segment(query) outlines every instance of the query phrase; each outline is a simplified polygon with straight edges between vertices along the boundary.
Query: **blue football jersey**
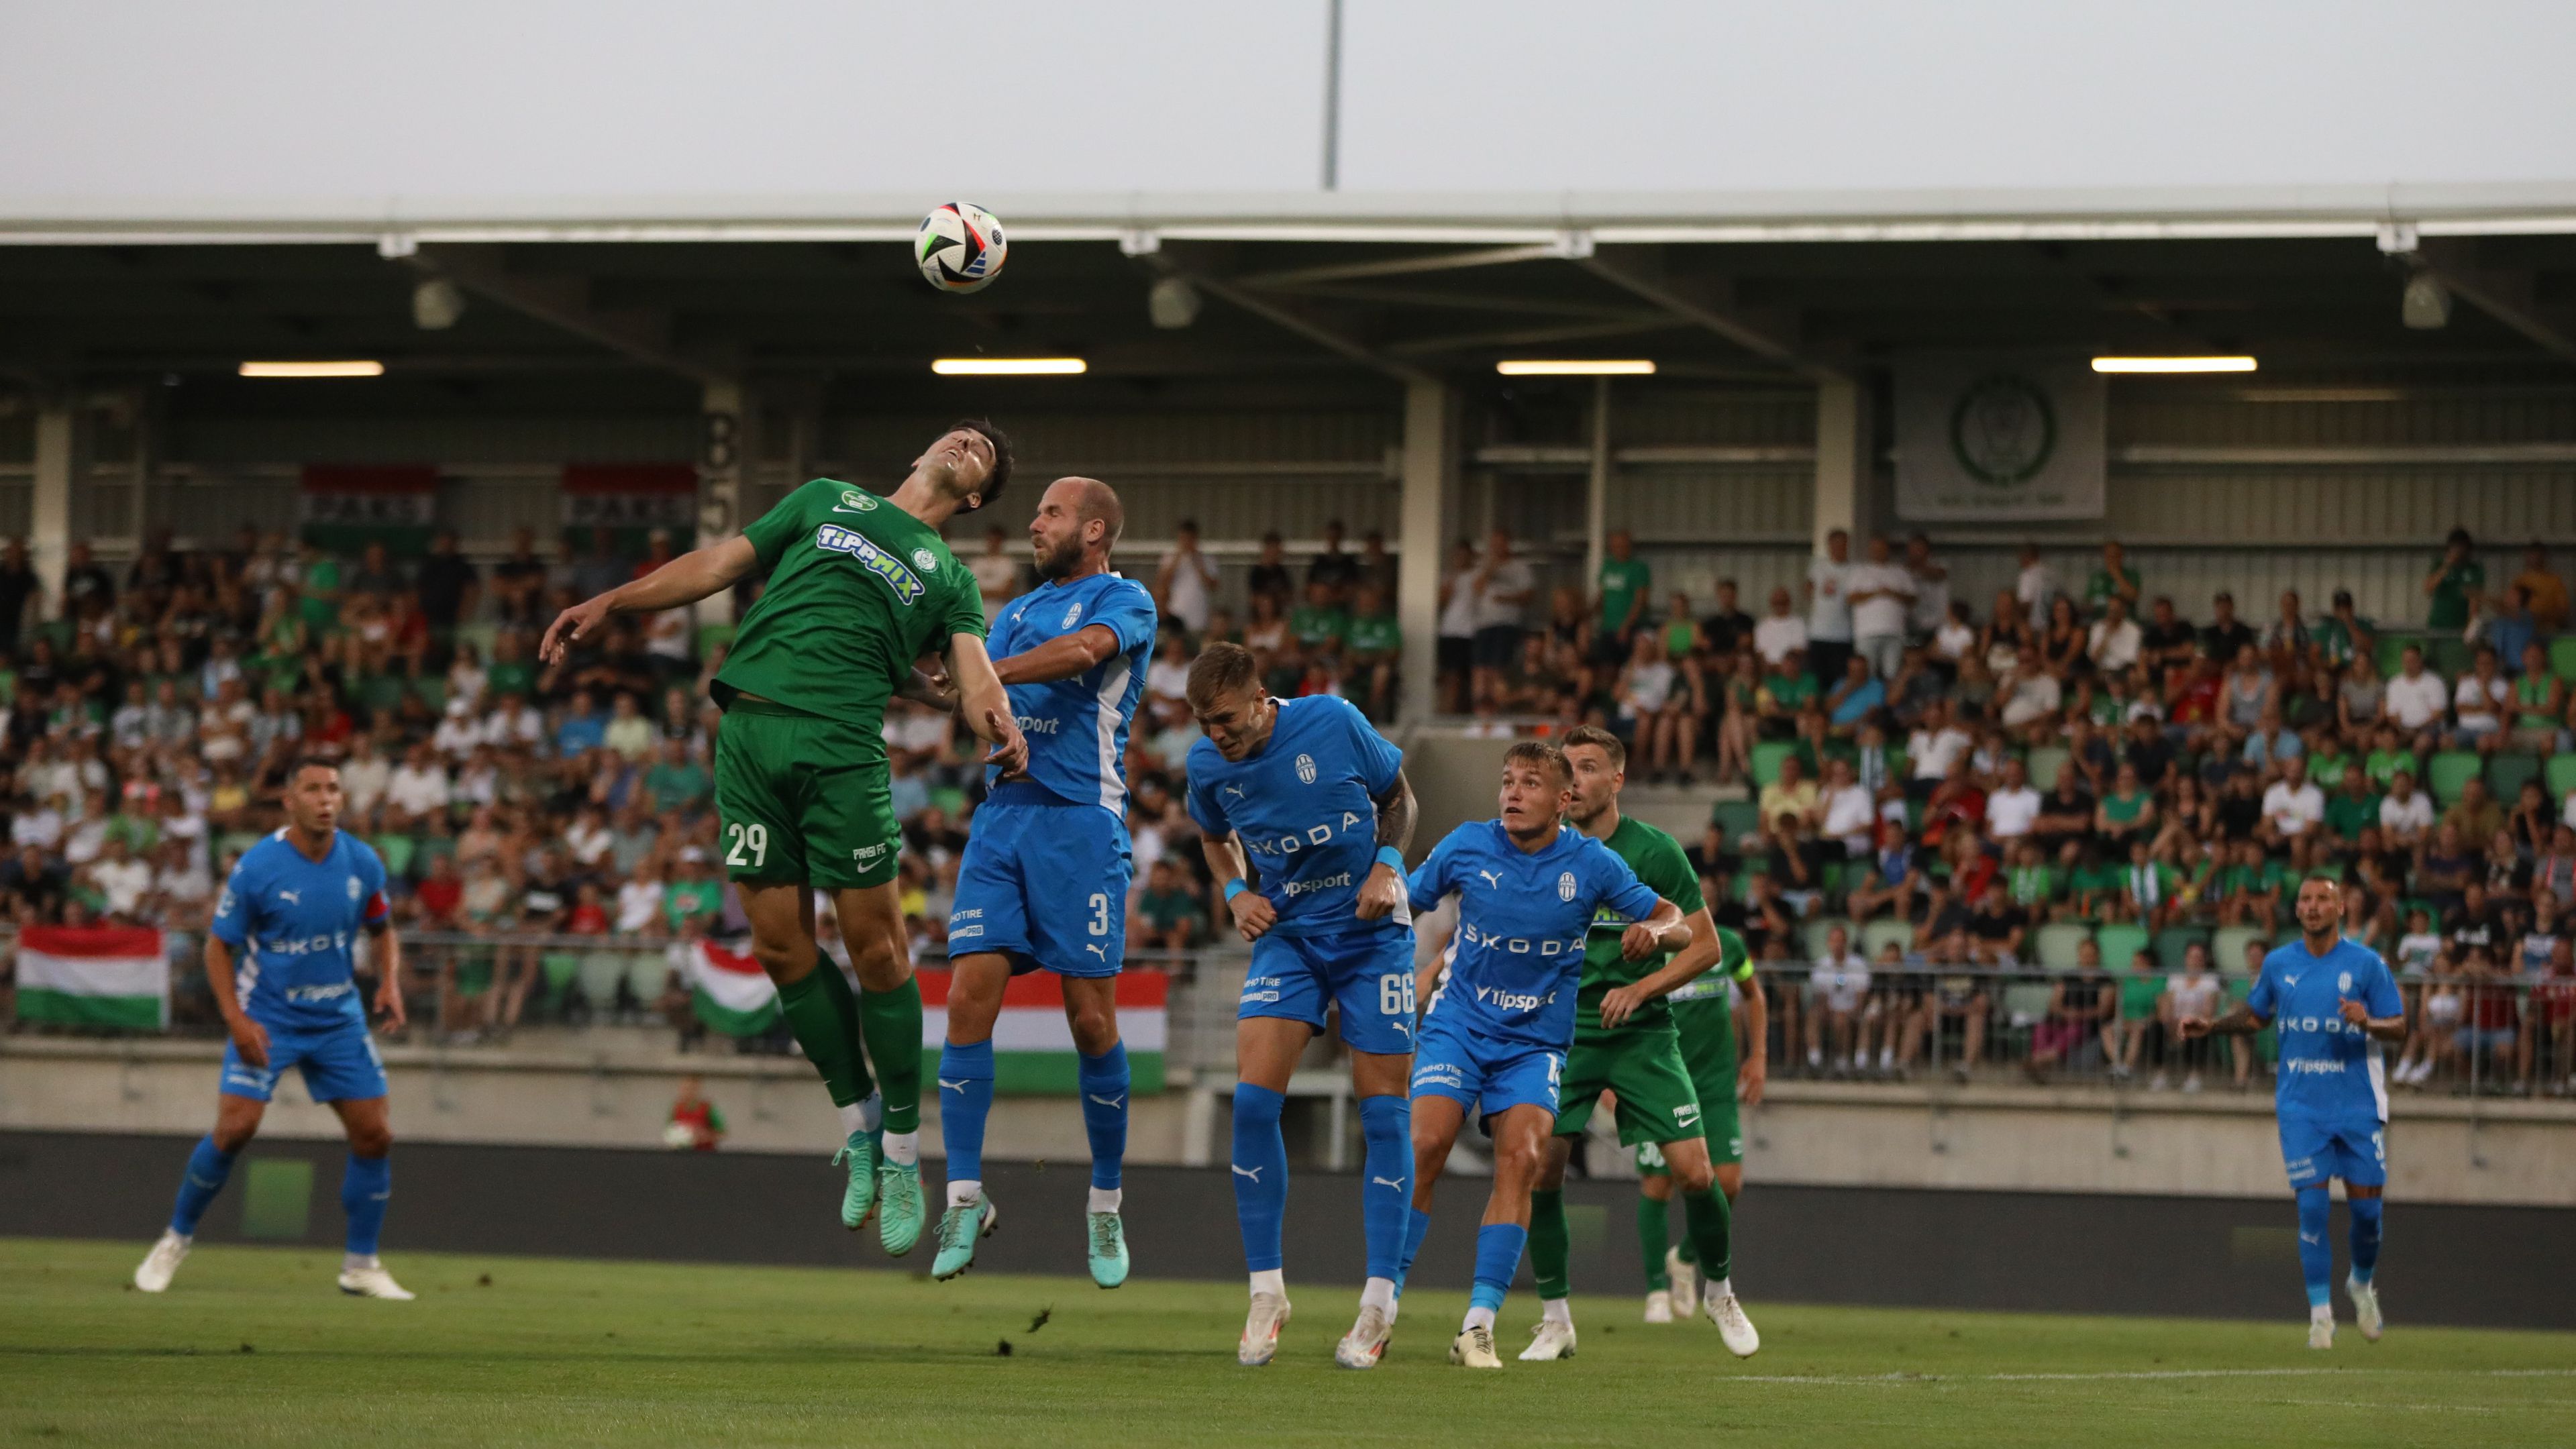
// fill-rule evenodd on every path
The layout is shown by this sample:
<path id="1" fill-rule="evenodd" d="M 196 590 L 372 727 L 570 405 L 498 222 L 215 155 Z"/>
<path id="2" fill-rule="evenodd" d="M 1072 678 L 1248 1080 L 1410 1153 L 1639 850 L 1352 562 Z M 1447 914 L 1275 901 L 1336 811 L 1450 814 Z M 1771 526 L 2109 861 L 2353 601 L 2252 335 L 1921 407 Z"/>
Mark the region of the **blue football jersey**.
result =
<path id="1" fill-rule="evenodd" d="M 1230 764 L 1209 740 L 1196 741 L 1186 758 L 1187 808 L 1193 820 L 1214 839 L 1236 832 L 1258 877 L 1258 886 L 1278 914 L 1272 932 L 1296 935 L 1354 929 L 1358 890 L 1375 864 L 1376 798 L 1388 792 L 1401 772 L 1402 756 L 1349 702 L 1328 695 L 1277 701 L 1278 719 L 1261 752 Z"/>
<path id="2" fill-rule="evenodd" d="M 1428 910 L 1454 891 L 1460 898 L 1458 923 L 1449 948 L 1447 977 L 1432 1006 L 1436 1014 L 1462 1013 L 1476 1035 L 1493 1040 L 1569 1048 L 1575 1025 L 1578 987 L 1587 934 L 1598 912 L 1633 921 L 1653 914 L 1659 899 L 1610 848 L 1567 825 L 1554 841 L 1534 854 L 1520 849 L 1497 820 L 1461 824 L 1408 877 L 1409 894 L 1416 910 Z"/>
<path id="3" fill-rule="evenodd" d="M 236 1000 L 255 1019 L 271 1025 L 318 1026 L 365 1017 L 354 982 L 354 945 L 361 929 L 387 919 L 386 870 L 374 850 L 347 831 L 336 831 L 330 850 L 319 863 L 304 856 L 282 827 L 244 852 L 219 896 L 211 925 L 212 934 L 234 948 Z"/>
<path id="4" fill-rule="evenodd" d="M 1029 747 L 1028 776 L 1034 783 L 1066 801 L 1097 804 L 1123 814 L 1127 798 L 1123 764 L 1130 723 L 1143 695 L 1147 662 L 1155 642 L 1158 616 L 1151 596 L 1142 584 L 1115 573 L 1100 573 L 1067 582 L 1046 584 L 1003 605 L 986 636 L 988 653 L 998 661 L 1097 624 L 1115 633 L 1119 651 L 1089 670 L 1063 680 L 1011 685 L 1006 692 Z M 998 783 L 998 771 L 988 769 L 988 788 Z"/>
<path id="5" fill-rule="evenodd" d="M 2402 1015 L 2402 999 L 2390 971 L 2376 951 L 2346 939 L 2321 957 L 2311 954 L 2302 940 L 2269 952 L 2246 1003 L 2256 1014 L 2269 1017 L 2279 1036 L 2275 1099 L 2279 1110 L 2327 1120 L 2368 1119 L 2385 1123 L 2388 1114 L 2381 1046 L 2340 1016 L 2343 999 L 2358 999 L 2372 1018 Z"/>

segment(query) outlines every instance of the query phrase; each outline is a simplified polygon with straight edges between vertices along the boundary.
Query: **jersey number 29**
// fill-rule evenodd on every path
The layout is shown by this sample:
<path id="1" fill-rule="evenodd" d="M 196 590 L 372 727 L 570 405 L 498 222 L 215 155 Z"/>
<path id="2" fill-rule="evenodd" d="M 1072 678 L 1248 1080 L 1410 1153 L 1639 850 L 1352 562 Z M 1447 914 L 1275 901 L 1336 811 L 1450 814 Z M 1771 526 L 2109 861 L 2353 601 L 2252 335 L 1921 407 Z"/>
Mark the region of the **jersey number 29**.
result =
<path id="1" fill-rule="evenodd" d="M 726 827 L 726 832 L 733 842 L 724 860 L 728 866 L 757 868 L 765 865 L 768 834 L 765 825 L 757 823 L 734 823 Z"/>

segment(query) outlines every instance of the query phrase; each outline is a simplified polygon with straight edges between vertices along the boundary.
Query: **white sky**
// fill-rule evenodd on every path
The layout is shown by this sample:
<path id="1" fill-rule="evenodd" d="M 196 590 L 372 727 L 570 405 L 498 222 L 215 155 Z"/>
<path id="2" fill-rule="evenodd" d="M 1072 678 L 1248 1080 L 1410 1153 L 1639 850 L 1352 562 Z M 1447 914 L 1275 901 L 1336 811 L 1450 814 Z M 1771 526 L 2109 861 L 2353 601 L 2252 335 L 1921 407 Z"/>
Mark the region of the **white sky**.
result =
<path id="1" fill-rule="evenodd" d="M 958 8 L 860 1 L 454 0 L 409 7 L 322 0 L 6 0 L 0 47 L 0 208 L 18 216 L 78 215 L 82 204 L 231 203 L 259 213 L 371 214 L 439 199 L 738 197 L 1311 191 L 1319 175 L 1325 0 L 996 0 Z M 2562 0 L 2156 0 L 1797 0 L 1347 0 L 1343 189 L 1376 192 L 1732 191 L 2576 181 L 2576 5 Z"/>

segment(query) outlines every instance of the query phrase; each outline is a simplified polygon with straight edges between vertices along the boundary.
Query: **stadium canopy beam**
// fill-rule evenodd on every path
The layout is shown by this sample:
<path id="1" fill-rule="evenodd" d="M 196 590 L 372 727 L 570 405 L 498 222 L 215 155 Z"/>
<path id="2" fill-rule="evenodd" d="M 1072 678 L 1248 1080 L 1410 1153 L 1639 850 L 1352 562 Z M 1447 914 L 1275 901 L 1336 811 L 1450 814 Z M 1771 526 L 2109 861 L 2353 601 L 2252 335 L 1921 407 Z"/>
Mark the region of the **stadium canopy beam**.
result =
<path id="1" fill-rule="evenodd" d="M 1219 279 L 1183 265 L 1165 250 L 1142 255 L 1139 259 L 1162 275 L 1181 278 L 1197 289 L 1342 356 L 1410 386 L 1438 381 L 1431 373 L 1385 355 L 1337 329 L 1311 319 L 1284 303 L 1254 295 L 1236 281 Z"/>
<path id="2" fill-rule="evenodd" d="M 1293 289 L 1311 284 L 1426 273 L 1589 255 L 1588 239 L 1564 238 L 1547 242 L 1475 249 L 1372 261 L 1335 264 L 1246 275 L 1235 280 L 1242 286 L 1267 290 Z"/>
<path id="3" fill-rule="evenodd" d="M 401 259 L 424 273 L 447 278 L 466 291 L 646 365 L 672 372 L 711 387 L 736 382 L 738 369 L 727 362 L 696 354 L 673 343 L 668 315 L 641 310 L 604 310 L 593 303 L 589 281 L 576 277 L 537 277 L 510 271 L 498 244 L 442 244 L 421 247 Z"/>
<path id="4" fill-rule="evenodd" d="M 1502 330 L 1417 339 L 1389 345 L 1390 354 L 1409 357 L 1488 348 L 1515 348 L 1672 330 L 1680 325 L 1675 319 L 1658 312 L 1630 314 L 1624 318 L 1562 324 L 1558 326 Z"/>
<path id="5" fill-rule="evenodd" d="M 1660 250 L 1638 249 L 1646 254 L 1635 259 L 1598 252 L 1574 259 L 1577 265 L 1684 322 L 1717 335 L 1755 355 L 1821 382 L 1835 371 L 1803 357 L 1796 343 L 1779 335 L 1784 325 L 1755 320 L 1722 294 L 1724 289 L 1668 276 Z"/>
<path id="6" fill-rule="evenodd" d="M 2453 294 L 2562 360 L 2576 362 L 2576 319 L 2547 314 L 2537 302 L 2534 276 L 2529 272 L 2486 268 L 2481 263 L 2476 240 L 2471 238 L 2422 239 L 2413 251 L 2402 254 L 2430 273 Z"/>

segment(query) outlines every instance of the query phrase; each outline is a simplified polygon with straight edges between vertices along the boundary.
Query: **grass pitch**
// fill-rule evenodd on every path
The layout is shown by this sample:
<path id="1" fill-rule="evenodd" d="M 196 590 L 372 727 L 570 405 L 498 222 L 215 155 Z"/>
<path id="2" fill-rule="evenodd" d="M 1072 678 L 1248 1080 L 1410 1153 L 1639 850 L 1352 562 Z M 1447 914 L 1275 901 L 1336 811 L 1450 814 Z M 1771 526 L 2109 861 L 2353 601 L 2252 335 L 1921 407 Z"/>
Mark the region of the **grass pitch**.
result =
<path id="1" fill-rule="evenodd" d="M 1746 1364 L 1728 1358 L 1705 1323 L 1647 1328 L 1633 1299 L 1578 1299 L 1580 1357 L 1473 1376 L 1444 1362 L 1462 1295 L 1414 1292 L 1386 1363 L 1368 1374 L 1335 1369 L 1330 1348 L 1355 1311 L 1356 1285 L 1304 1283 L 1277 1363 L 1247 1371 L 1232 1360 L 1244 1300 L 1237 1286 L 1141 1282 L 1104 1294 L 1084 1280 L 972 1275 L 944 1286 L 898 1273 L 589 1262 L 398 1252 L 389 1261 L 418 1303 L 346 1300 L 333 1289 L 337 1254 L 295 1249 L 202 1248 L 158 1299 L 125 1286 L 147 1244 L 0 1240 L 0 1442 L 37 1444 L 596 1445 L 766 1444 L 1107 1445 L 1642 1444 L 1726 1438 L 1767 1445 L 2124 1444 L 2566 1444 L 2576 1415 L 2576 1336 L 2405 1328 L 2403 1284 L 2390 1284 L 2396 1327 L 2375 1346 L 2346 1326 L 2332 1354 L 2309 1353 L 2298 1316 L 2251 1324 L 1795 1307 L 1751 1301 L 1766 1347 Z M 1523 1343 L 1537 1305 L 1524 1292 L 1505 1310 L 1506 1357 Z"/>

